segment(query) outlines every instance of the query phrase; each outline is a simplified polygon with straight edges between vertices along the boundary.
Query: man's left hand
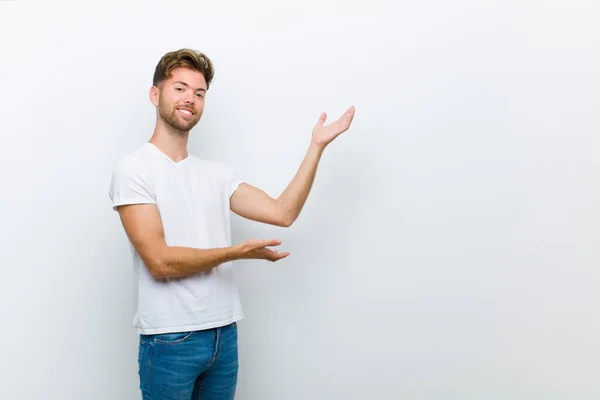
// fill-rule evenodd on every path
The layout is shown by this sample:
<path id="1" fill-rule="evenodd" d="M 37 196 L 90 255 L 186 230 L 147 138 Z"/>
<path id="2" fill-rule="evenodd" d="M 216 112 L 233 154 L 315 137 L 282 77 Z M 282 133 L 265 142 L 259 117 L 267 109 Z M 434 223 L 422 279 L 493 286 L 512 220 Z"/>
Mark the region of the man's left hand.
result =
<path id="1" fill-rule="evenodd" d="M 316 145 L 324 147 L 349 128 L 354 116 L 355 112 L 354 106 L 351 106 L 338 120 L 328 125 L 324 125 L 327 117 L 327 113 L 322 113 L 312 132 L 313 142 Z"/>

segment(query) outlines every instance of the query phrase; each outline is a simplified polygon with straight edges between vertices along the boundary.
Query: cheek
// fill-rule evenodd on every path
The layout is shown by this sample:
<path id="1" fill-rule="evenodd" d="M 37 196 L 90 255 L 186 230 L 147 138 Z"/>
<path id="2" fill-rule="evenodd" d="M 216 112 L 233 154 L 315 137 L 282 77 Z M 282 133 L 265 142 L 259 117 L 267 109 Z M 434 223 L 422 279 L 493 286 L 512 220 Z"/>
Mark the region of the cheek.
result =
<path id="1" fill-rule="evenodd" d="M 172 96 L 166 96 L 164 95 L 160 97 L 160 104 L 163 109 L 166 109 L 173 108 L 174 104 L 174 98 L 173 100 Z"/>
<path id="2" fill-rule="evenodd" d="M 173 93 L 168 93 L 163 95 L 162 100 L 166 106 L 170 107 L 174 107 L 175 105 L 180 103 L 183 102 L 183 95 L 177 92 Z"/>

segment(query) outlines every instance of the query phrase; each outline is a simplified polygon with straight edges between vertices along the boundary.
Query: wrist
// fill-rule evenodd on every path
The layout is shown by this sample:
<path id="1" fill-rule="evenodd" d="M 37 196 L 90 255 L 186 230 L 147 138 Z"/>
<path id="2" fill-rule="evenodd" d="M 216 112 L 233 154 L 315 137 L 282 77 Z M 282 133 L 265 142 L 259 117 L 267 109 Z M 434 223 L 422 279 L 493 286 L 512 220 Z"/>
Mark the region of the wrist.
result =
<path id="1" fill-rule="evenodd" d="M 326 144 L 324 143 L 318 143 L 314 141 L 311 141 L 309 148 L 309 152 L 311 152 L 319 155 L 322 154 L 326 146 Z"/>
<path id="2" fill-rule="evenodd" d="M 240 244 L 237 244 L 230 247 L 229 256 L 228 258 L 232 261 L 243 259 L 243 250 L 241 242 Z"/>

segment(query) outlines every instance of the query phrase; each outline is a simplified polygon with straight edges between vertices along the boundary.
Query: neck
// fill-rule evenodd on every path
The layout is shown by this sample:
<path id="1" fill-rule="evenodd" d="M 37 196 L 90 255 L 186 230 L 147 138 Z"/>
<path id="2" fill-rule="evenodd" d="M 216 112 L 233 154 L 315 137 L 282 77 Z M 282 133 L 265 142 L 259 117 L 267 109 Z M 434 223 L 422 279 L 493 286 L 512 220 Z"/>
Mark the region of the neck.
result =
<path id="1" fill-rule="evenodd" d="M 164 153 L 176 162 L 178 162 L 186 158 L 188 154 L 187 147 L 189 135 L 189 131 L 183 132 L 175 129 L 166 123 L 160 118 L 159 118 L 152 136 L 148 142 L 159 148 Z"/>

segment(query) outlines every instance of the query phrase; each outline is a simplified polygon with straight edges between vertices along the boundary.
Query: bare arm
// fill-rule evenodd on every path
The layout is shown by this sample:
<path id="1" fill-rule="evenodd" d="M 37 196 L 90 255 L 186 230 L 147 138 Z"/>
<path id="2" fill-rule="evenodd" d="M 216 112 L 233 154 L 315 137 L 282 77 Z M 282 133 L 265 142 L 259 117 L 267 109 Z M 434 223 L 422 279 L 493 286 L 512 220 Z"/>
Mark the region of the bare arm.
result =
<path id="1" fill-rule="evenodd" d="M 200 249 L 185 247 L 167 246 L 165 239 L 162 222 L 156 206 L 152 204 L 134 205 L 120 206 L 118 209 L 123 226 L 128 237 L 136 250 L 155 279 L 162 279 L 174 277 L 186 277 L 200 272 L 209 270 L 223 263 L 240 259 L 265 259 L 271 261 L 276 261 L 285 257 L 290 253 L 280 253 L 266 247 L 280 245 L 280 240 L 250 240 L 234 246 L 210 249 Z"/>
<path id="2" fill-rule="evenodd" d="M 312 143 L 296 175 L 278 199 L 272 198 L 262 190 L 246 183 L 241 184 L 232 197 L 230 202 L 232 211 L 239 215 L 249 219 L 278 226 L 289 227 L 298 217 L 307 199 L 313 184 L 317 169 L 318 163 L 322 154 L 323 148 Z"/>
<path id="3" fill-rule="evenodd" d="M 318 165 L 324 150 L 329 143 L 339 135 L 348 129 L 354 116 L 354 107 L 350 107 L 340 119 L 328 126 L 323 126 L 327 115 L 322 113 L 313 131 L 311 144 L 297 172 L 282 194 L 276 199 L 272 198 L 262 190 L 246 183 L 240 185 L 230 200 L 231 210 L 241 216 L 256 221 L 289 228 L 298 217 L 307 199 L 314 182 Z"/>

